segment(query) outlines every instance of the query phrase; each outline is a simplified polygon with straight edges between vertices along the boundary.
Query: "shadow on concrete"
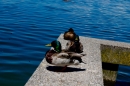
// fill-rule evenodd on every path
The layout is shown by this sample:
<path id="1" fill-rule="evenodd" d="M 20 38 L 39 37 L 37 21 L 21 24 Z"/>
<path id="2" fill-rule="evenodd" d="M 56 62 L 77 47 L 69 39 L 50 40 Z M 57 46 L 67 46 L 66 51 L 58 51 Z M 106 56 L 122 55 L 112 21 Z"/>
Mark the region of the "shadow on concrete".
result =
<path id="1" fill-rule="evenodd" d="M 54 66 L 47 66 L 46 69 L 50 71 L 57 72 L 72 72 L 85 71 L 86 69 L 75 68 L 71 67 L 67 67 L 64 71 L 59 71 L 64 67 Z"/>

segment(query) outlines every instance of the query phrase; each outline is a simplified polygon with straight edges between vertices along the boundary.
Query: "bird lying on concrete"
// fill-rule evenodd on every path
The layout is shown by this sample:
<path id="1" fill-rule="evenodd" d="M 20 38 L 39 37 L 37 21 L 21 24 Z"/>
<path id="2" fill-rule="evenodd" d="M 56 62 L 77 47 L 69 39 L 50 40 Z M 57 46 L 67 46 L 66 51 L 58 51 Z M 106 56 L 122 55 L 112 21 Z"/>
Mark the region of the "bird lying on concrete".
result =
<path id="1" fill-rule="evenodd" d="M 86 55 L 87 54 L 81 54 L 73 52 L 69 52 L 62 50 L 62 47 L 60 42 L 56 40 L 54 41 L 52 41 L 51 44 L 47 44 L 46 46 L 51 46 L 54 48 L 46 52 L 45 57 L 47 62 L 53 65 L 59 66 L 63 66 L 64 67 L 61 71 L 65 70 L 67 66 L 72 65 L 79 65 L 80 63 L 84 63 L 81 58 L 82 57 Z"/>

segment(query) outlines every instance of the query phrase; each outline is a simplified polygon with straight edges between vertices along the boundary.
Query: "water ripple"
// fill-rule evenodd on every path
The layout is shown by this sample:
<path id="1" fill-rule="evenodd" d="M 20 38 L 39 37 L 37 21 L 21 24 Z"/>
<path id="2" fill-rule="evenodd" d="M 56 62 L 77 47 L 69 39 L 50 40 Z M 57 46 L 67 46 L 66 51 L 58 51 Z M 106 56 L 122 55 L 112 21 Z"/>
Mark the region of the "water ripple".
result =
<path id="1" fill-rule="evenodd" d="M 64 31 L 67 31 L 70 27 L 74 29 L 77 34 L 82 36 L 91 37 L 110 40 L 126 42 L 130 43 L 130 39 L 129 41 L 130 35 L 130 23 L 129 25 L 130 19 L 130 1 L 126 0 L 119 0 L 121 1 L 113 0 L 103 0 L 99 1 L 95 0 L 94 1 L 86 0 L 70 0 L 69 2 L 65 2 L 62 0 L 19 0 L 1 0 L 0 3 L 0 38 L 0 61 L 1 59 L 0 66 L 0 77 L 0 85 L 3 86 L 3 85 L 10 86 L 10 85 L 14 86 L 19 85 L 23 86 L 34 71 L 36 68 L 40 63 L 44 57 L 45 52 L 51 48 L 44 46 L 49 43 L 53 40 L 56 40 L 61 33 L 64 33 Z"/>

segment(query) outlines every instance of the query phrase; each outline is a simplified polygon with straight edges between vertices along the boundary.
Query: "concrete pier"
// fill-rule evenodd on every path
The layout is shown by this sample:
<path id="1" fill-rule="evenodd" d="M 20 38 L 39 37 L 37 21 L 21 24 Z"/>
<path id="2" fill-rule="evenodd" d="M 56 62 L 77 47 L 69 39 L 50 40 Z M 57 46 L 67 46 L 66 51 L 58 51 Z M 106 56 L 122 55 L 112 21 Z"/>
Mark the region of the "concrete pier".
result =
<path id="1" fill-rule="evenodd" d="M 86 56 L 82 57 L 83 61 L 87 63 L 88 64 L 83 64 L 76 66 L 68 66 L 67 70 L 64 72 L 55 72 L 51 71 L 55 68 L 55 66 L 48 64 L 44 58 L 42 61 L 36 70 L 30 78 L 25 85 L 26 86 L 103 86 L 103 81 L 102 66 L 101 55 L 100 46 L 101 44 L 117 46 L 126 47 L 130 48 L 130 44 L 125 43 L 121 42 L 117 42 L 105 40 L 90 38 L 80 36 L 80 41 L 83 43 L 84 51 L 83 53 L 87 54 Z M 63 47 L 61 48 L 65 48 L 65 46 L 67 42 L 66 40 L 63 40 L 63 34 L 61 34 L 58 39 L 61 43 Z"/>

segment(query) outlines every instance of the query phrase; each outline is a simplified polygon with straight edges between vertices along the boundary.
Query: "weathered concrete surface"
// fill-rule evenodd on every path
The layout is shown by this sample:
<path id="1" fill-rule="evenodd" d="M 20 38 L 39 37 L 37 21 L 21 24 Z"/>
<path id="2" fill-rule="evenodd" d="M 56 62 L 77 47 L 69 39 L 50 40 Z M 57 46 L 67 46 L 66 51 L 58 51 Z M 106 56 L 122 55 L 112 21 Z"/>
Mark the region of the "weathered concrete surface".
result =
<path id="1" fill-rule="evenodd" d="M 25 86 L 103 86 L 102 70 L 101 61 L 100 48 L 100 44 L 93 42 L 89 42 L 91 41 L 84 37 L 80 37 L 81 42 L 83 43 L 84 49 L 84 53 L 88 54 L 87 55 L 83 57 L 83 61 L 87 63 L 88 64 L 83 64 L 76 66 L 69 66 L 71 70 L 67 72 L 55 72 L 47 70 L 47 66 L 53 66 L 49 64 L 43 59 L 43 60 L 39 66 L 33 74 L 29 80 L 26 84 Z M 63 40 L 63 35 L 60 35 L 60 37 L 58 39 L 61 43 L 63 47 L 64 48 L 67 42 L 68 41 Z"/>
<path id="2" fill-rule="evenodd" d="M 69 70 L 65 72 L 54 72 L 48 69 L 50 67 L 52 67 L 53 66 L 49 64 L 43 59 L 39 66 L 33 74 L 25 85 L 26 86 L 103 86 L 103 81 L 102 68 L 101 61 L 100 44 L 110 45 L 117 46 L 118 46 L 130 48 L 130 44 L 119 42 L 117 42 L 105 40 L 96 39 L 92 38 L 82 37 L 80 35 L 80 39 L 83 44 L 84 48 L 84 52 L 83 53 L 87 54 L 86 56 L 82 57 L 84 62 L 88 63 L 87 64 L 83 64 L 76 66 L 69 66 Z M 63 40 L 63 35 L 62 33 L 58 39 L 61 43 L 64 49 L 66 42 L 68 41 Z"/>

